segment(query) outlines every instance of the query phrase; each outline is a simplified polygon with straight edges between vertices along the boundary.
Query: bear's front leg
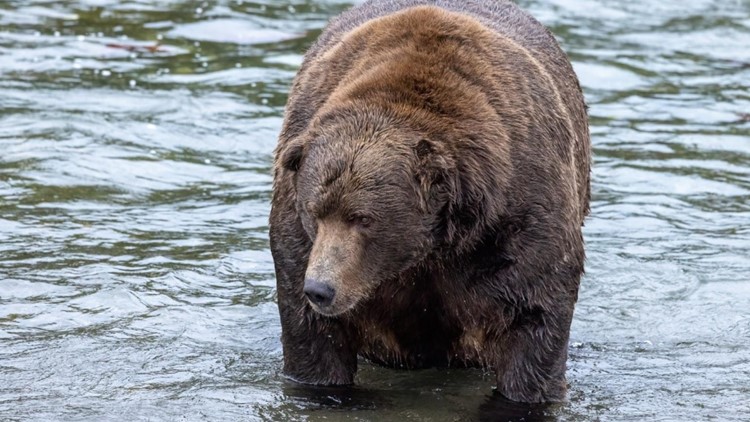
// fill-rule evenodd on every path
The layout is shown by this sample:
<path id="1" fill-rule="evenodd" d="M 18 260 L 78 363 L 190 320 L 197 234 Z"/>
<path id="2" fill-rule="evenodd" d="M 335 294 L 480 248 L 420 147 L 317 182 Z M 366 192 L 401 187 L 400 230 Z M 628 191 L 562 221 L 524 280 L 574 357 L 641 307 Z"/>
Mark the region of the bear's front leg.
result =
<path id="1" fill-rule="evenodd" d="M 567 385 L 565 376 L 569 330 L 572 313 L 564 312 L 556 315 L 539 311 L 528 310 L 516 315 L 515 321 L 501 339 L 495 366 L 498 392 L 508 399 L 519 402 L 531 403 L 558 402 L 564 401 L 566 395 Z"/>
<path id="2" fill-rule="evenodd" d="M 278 291 L 280 313 L 282 328 L 282 339 L 284 359 L 284 373 L 294 380 L 303 383 L 321 385 L 341 385 L 352 384 L 357 368 L 357 355 L 353 339 L 348 337 L 344 325 L 340 320 L 323 316 L 317 313 L 307 304 L 302 292 L 302 279 L 297 283 L 300 287 L 290 287 L 286 280 L 280 280 Z"/>
<path id="3" fill-rule="evenodd" d="M 284 359 L 284 374 L 301 383 L 324 385 L 340 385 L 351 384 L 357 369 L 357 352 L 355 339 L 347 335 L 346 328 L 339 319 L 326 317 L 315 312 L 308 303 L 303 291 L 305 274 L 309 255 L 312 244 L 305 234 L 291 200 L 284 200 L 284 194 L 278 194 L 272 209 L 269 236 L 276 270 L 278 303 L 282 328 L 282 340 Z"/>

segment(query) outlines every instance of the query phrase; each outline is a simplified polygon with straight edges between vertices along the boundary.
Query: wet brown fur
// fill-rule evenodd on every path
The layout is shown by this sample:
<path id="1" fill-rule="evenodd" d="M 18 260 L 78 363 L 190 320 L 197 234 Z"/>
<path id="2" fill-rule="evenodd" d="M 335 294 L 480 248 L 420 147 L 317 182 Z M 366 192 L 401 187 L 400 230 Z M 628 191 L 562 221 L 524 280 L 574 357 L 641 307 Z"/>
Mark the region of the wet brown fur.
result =
<path id="1" fill-rule="evenodd" d="M 581 229 L 589 204 L 590 142 L 583 96 L 571 66 L 548 31 L 509 1 L 415 0 L 368 1 L 332 21 L 308 54 L 293 85 L 276 153 L 270 233 L 277 278 L 285 373 L 303 383 L 346 384 L 353 382 L 358 355 L 391 367 L 482 366 L 496 371 L 499 392 L 512 400 L 529 402 L 556 401 L 564 399 L 568 333 L 585 260 Z M 336 298 L 327 316 L 310 306 L 302 291 L 305 277 L 326 278 L 337 290 Z"/>

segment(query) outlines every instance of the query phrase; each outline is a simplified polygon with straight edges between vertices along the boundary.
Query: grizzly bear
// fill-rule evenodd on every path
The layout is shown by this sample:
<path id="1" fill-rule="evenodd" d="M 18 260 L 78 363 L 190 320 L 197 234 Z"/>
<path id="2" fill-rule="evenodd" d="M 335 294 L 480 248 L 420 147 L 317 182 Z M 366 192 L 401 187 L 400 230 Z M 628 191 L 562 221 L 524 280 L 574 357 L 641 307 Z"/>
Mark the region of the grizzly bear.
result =
<path id="1" fill-rule="evenodd" d="M 307 54 L 292 87 L 275 156 L 270 238 L 277 279 L 285 374 L 297 382 L 324 385 L 352 384 L 359 356 L 377 364 L 406 369 L 433 367 L 481 367 L 495 371 L 498 392 L 512 401 L 543 402 L 564 400 L 566 389 L 565 372 L 569 331 L 584 265 L 582 225 L 589 208 L 590 141 L 584 99 L 572 66 L 549 31 L 510 1 L 499 0 L 371 0 L 333 20 Z"/>

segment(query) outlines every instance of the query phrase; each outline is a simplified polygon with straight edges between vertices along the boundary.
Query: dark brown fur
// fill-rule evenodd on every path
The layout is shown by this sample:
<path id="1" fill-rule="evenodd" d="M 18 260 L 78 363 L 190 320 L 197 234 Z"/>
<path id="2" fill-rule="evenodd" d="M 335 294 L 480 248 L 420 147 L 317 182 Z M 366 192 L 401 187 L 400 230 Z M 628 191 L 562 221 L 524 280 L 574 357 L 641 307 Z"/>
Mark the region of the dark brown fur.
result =
<path id="1" fill-rule="evenodd" d="M 276 154 L 270 233 L 277 278 L 286 374 L 304 383 L 345 384 L 353 382 L 358 355 L 391 367 L 482 366 L 495 370 L 499 391 L 511 400 L 531 402 L 558 401 L 564 399 L 568 333 L 585 260 L 581 227 L 589 205 L 590 144 L 583 96 L 571 66 L 548 31 L 509 1 L 388 0 L 367 2 L 335 19 L 308 53 L 293 86 Z M 337 292 L 330 306 L 311 305 L 302 291 L 306 281 L 323 282 Z"/>

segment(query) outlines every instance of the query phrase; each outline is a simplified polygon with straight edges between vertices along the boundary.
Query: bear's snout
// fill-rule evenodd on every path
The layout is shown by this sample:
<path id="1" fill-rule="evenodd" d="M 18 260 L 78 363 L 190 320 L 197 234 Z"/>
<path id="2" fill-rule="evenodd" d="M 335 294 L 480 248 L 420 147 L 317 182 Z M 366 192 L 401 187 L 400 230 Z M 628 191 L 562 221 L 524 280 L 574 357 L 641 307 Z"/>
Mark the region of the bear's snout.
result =
<path id="1" fill-rule="evenodd" d="M 334 288 L 328 284 L 312 279 L 305 279 L 303 291 L 308 300 L 313 304 L 321 308 L 328 307 L 333 301 L 336 292 Z"/>

